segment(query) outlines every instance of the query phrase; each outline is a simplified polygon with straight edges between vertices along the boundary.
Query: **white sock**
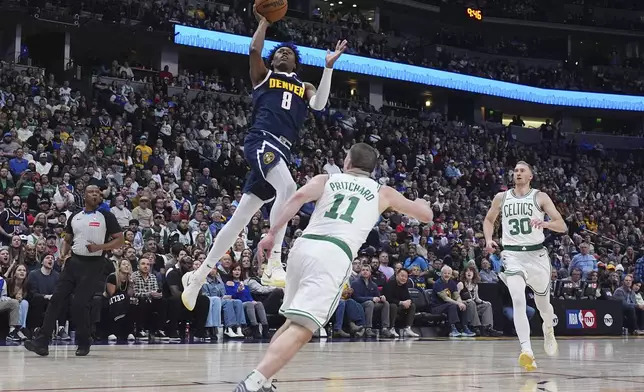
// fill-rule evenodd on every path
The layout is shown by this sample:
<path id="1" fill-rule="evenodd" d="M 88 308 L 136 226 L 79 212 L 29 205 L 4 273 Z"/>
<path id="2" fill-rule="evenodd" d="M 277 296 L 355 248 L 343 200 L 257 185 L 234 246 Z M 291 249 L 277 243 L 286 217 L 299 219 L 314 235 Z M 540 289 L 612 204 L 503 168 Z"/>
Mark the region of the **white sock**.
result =
<path id="1" fill-rule="evenodd" d="M 250 194 L 244 194 L 241 199 L 237 209 L 231 218 L 217 234 L 213 246 L 204 262 L 194 274 L 198 282 L 204 281 L 211 270 L 215 267 L 217 263 L 230 248 L 233 245 L 242 229 L 249 223 L 253 215 L 261 208 L 264 203 L 261 199 L 254 195 Z"/>
<path id="2" fill-rule="evenodd" d="M 554 311 L 552 305 L 551 305 L 549 296 L 543 296 L 535 294 L 534 298 L 536 306 L 540 313 L 541 317 L 543 321 L 543 325 L 547 328 L 553 327 Z"/>
<path id="3" fill-rule="evenodd" d="M 296 191 L 297 187 L 287 166 L 283 161 L 281 161 L 266 174 L 266 179 L 276 191 L 276 195 L 275 200 L 271 208 L 269 220 L 271 224 L 275 221 L 284 208 L 285 204 Z M 286 225 L 280 228 L 275 237 L 275 244 L 268 261 L 273 267 L 281 265 L 281 252 L 286 230 Z"/>
<path id="4" fill-rule="evenodd" d="M 9 333 L 12 333 L 16 328 L 17 327 L 11 326 L 9 328 Z"/>
<path id="5" fill-rule="evenodd" d="M 256 369 L 247 376 L 247 377 L 244 381 L 246 388 L 250 391 L 257 391 L 264 386 L 268 379 Z"/>
<path id="6" fill-rule="evenodd" d="M 530 327 L 526 312 L 526 299 L 525 290 L 526 286 L 524 278 L 519 275 L 506 276 L 506 282 L 512 298 L 513 306 L 514 323 L 516 332 L 519 339 L 522 351 L 526 351 L 532 353 L 530 338 Z"/>

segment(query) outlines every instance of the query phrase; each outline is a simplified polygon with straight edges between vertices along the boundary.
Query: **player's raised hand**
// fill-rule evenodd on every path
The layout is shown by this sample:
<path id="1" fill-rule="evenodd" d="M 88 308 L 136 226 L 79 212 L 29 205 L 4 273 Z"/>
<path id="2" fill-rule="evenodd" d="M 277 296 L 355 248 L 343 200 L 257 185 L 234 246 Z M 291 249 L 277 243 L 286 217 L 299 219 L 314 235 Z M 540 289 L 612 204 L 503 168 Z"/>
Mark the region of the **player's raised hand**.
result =
<path id="1" fill-rule="evenodd" d="M 270 25 L 270 22 L 263 16 L 257 11 L 256 5 L 253 5 L 253 13 L 257 21 L 257 22 L 261 24 L 262 22 L 266 24 Z"/>
<path id="2" fill-rule="evenodd" d="M 326 59 L 325 57 L 326 63 L 326 68 L 332 68 L 336 61 L 345 50 L 346 50 L 347 46 L 347 40 L 343 40 L 341 41 L 339 40 L 336 45 L 334 52 L 327 50 Z"/>
<path id="3" fill-rule="evenodd" d="M 498 245 L 495 241 L 491 240 L 490 241 L 486 241 L 486 249 L 489 254 L 493 254 L 498 246 Z"/>
<path id="4" fill-rule="evenodd" d="M 269 231 L 265 236 L 258 244 L 258 251 L 257 256 L 259 263 L 263 263 L 267 259 L 267 255 L 271 256 L 270 255 L 274 246 L 275 242 L 275 237 Z"/>

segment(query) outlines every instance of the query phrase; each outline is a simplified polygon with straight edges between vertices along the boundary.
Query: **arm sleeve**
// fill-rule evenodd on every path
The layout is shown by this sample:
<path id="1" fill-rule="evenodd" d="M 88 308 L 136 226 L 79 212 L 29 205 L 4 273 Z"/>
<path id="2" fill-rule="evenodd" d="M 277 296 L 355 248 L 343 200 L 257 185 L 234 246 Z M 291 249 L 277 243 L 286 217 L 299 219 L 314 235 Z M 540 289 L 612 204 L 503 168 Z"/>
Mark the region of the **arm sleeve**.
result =
<path id="1" fill-rule="evenodd" d="M 180 287 L 181 283 L 180 274 L 179 274 L 177 269 L 174 269 L 168 273 L 166 277 L 166 281 L 169 287 L 170 286 L 175 286 Z"/>
<path id="2" fill-rule="evenodd" d="M 27 286 L 28 296 L 31 298 L 40 297 L 44 297 L 44 295 L 39 292 L 38 289 L 37 275 L 32 273 L 28 275 L 27 280 Z"/>
<path id="3" fill-rule="evenodd" d="M 73 233 L 72 224 L 71 224 L 73 217 L 77 214 L 71 214 L 67 220 L 67 221 L 65 229 L 65 233 L 72 235 L 75 233 Z"/>
<path id="4" fill-rule="evenodd" d="M 106 223 L 107 231 L 108 235 L 113 235 L 121 232 L 121 228 L 119 224 L 117 219 L 114 214 L 108 211 L 105 211 L 101 210 L 101 211 L 104 215 Z"/>
<path id="5" fill-rule="evenodd" d="M 449 299 L 451 299 L 447 294 L 447 292 L 443 290 L 444 291 L 441 291 L 437 292 L 437 296 L 443 300 L 443 301 L 448 302 L 449 302 Z"/>
<path id="6" fill-rule="evenodd" d="M 411 300 L 411 296 L 408 289 L 409 285 L 405 287 L 400 289 L 400 297 L 401 295 L 400 301 L 402 301 Z"/>
<path id="7" fill-rule="evenodd" d="M 329 96 L 330 92 L 332 75 L 333 69 L 325 67 L 322 76 L 320 83 L 316 92 L 309 100 L 309 106 L 314 110 L 320 111 L 324 109 L 328 101 Z"/>
<path id="8" fill-rule="evenodd" d="M 384 286 L 382 292 L 386 299 L 389 303 L 393 303 L 397 304 L 397 302 L 395 302 L 395 298 L 396 299 L 394 295 L 392 295 L 391 285 L 390 282 L 387 282 Z"/>

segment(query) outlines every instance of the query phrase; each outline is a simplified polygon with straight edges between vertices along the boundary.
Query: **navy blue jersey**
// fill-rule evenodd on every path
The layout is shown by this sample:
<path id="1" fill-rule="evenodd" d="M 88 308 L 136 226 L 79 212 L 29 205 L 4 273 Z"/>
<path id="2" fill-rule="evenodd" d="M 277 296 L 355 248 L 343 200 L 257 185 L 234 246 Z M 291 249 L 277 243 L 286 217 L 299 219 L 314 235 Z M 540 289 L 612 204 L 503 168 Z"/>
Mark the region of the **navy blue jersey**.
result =
<path id="1" fill-rule="evenodd" d="M 254 108 L 253 115 L 252 129 L 267 131 L 278 138 L 283 137 L 293 145 L 297 139 L 299 131 L 305 121 L 307 114 L 308 105 L 305 95 L 305 84 L 300 81 L 295 73 L 288 73 L 274 72 L 269 70 L 265 80 L 255 88 L 252 95 Z"/>

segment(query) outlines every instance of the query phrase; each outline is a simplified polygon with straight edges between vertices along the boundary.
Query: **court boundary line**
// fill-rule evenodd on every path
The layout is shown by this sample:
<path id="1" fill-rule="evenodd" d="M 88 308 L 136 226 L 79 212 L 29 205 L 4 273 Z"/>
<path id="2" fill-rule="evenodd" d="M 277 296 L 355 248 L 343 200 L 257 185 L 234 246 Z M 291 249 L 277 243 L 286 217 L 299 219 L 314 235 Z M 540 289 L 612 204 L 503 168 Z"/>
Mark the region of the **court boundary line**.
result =
<path id="1" fill-rule="evenodd" d="M 239 381 L 232 381 L 218 380 L 220 381 L 202 382 L 196 382 L 168 384 L 127 385 L 115 386 L 72 387 L 50 388 L 7 389 L 2 392 L 40 392 L 63 391 L 91 390 L 94 391 L 115 389 L 115 390 L 131 388 L 138 388 L 142 389 L 151 388 L 171 388 L 201 386 L 226 385 L 235 385 Z M 450 373 L 452 374 L 428 375 L 419 375 L 415 374 L 405 375 L 378 376 L 368 377 L 364 376 L 350 377 L 327 377 L 277 380 L 277 384 L 308 383 L 314 383 L 334 381 L 352 381 L 397 379 L 414 378 L 460 377 L 473 375 L 470 373 Z M 513 375 L 517 372 L 497 372 L 491 373 L 477 374 L 481 377 L 509 375 Z"/>

